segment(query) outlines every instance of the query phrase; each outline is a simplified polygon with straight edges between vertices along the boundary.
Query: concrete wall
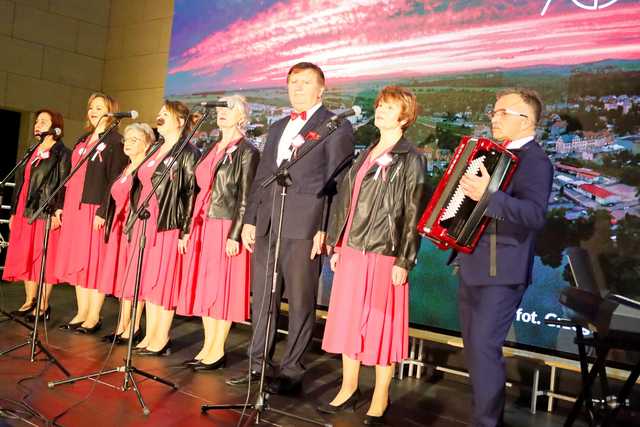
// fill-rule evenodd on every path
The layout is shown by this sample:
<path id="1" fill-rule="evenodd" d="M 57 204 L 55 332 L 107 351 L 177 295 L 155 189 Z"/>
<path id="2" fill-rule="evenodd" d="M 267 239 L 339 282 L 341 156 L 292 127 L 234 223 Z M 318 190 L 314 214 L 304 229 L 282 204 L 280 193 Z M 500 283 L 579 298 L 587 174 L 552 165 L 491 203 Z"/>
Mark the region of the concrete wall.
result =
<path id="1" fill-rule="evenodd" d="M 137 109 L 144 121 L 152 121 L 161 105 L 168 58 L 173 10 L 173 0 L 0 0 L 0 108 L 30 113 L 40 108 L 48 107 L 61 112 L 65 119 L 65 142 L 71 145 L 82 131 L 88 95 L 95 91 L 103 91 L 113 96 L 120 102 L 122 110 Z M 32 114 L 24 114 L 21 129 L 20 153 L 31 139 L 30 128 L 33 119 Z"/>
<path id="2" fill-rule="evenodd" d="M 139 121 L 153 122 L 162 104 L 169 51 L 173 12 L 173 0 L 112 0 L 110 23 L 106 51 L 105 69 L 102 89 L 113 96 L 120 102 L 122 110 L 137 110 L 140 114 Z"/>
<path id="3" fill-rule="evenodd" d="M 81 131 L 86 111 L 86 99 L 91 92 L 102 88 L 111 0 L 0 0 L 0 108 L 30 113 L 45 106 L 61 112 L 65 119 L 66 142 L 70 144 Z M 20 146 L 24 146 L 31 138 L 30 132 L 24 131 L 32 120 L 30 114 L 23 114 Z"/>

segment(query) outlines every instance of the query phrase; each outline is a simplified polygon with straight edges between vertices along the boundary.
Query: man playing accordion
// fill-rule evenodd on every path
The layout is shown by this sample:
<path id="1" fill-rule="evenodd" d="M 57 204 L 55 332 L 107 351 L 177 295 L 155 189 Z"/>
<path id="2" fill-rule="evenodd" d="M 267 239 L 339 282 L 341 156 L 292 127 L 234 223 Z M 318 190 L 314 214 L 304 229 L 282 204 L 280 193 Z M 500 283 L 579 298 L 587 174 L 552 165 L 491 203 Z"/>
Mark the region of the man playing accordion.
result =
<path id="1" fill-rule="evenodd" d="M 535 139 L 535 130 L 542 111 L 542 103 L 536 91 L 516 88 L 498 93 L 494 110 L 490 113 L 493 137 L 518 157 L 520 163 L 505 191 L 497 191 L 490 195 L 485 215 L 493 219 L 472 254 L 458 253 L 456 261 L 459 266 L 459 309 L 466 360 L 471 380 L 473 395 L 473 427 L 494 427 L 502 424 L 505 399 L 505 370 L 502 352 L 502 347 L 525 291 L 531 280 L 536 233 L 544 226 L 554 167 Z M 490 180 L 487 170 L 481 164 L 480 175 L 465 175 L 460 182 L 465 195 L 477 202 L 483 196 Z"/>

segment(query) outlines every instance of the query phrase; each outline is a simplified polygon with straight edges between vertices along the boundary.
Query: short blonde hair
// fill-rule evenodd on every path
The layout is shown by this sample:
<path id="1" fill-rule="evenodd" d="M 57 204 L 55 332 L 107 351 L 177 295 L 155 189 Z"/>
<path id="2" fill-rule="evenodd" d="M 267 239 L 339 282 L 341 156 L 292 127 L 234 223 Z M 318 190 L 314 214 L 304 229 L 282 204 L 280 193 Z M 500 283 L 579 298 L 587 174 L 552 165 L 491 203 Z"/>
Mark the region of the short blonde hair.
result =
<path id="1" fill-rule="evenodd" d="M 227 101 L 229 108 L 238 112 L 242 113 L 242 118 L 239 123 L 239 126 L 244 129 L 249 124 L 250 118 L 250 108 L 248 103 L 246 97 L 236 94 L 231 95 L 227 96 L 221 98 L 220 101 Z"/>
<path id="2" fill-rule="evenodd" d="M 106 94 L 99 92 L 95 92 L 90 95 L 87 104 L 87 112 L 95 99 L 99 98 L 103 99 L 109 113 L 117 112 L 119 107 L 117 101 L 113 98 Z M 92 132 L 96 129 L 95 128 L 87 117 L 85 124 L 85 130 Z M 106 125 L 108 126 L 113 123 L 114 119 L 113 117 L 106 117 L 104 120 L 106 121 Z"/>
<path id="3" fill-rule="evenodd" d="M 406 120 L 406 122 L 402 127 L 403 132 L 417 120 L 417 103 L 416 96 L 408 89 L 398 86 L 385 86 L 378 95 L 374 103 L 374 108 L 377 108 L 381 101 L 389 102 L 391 101 L 399 103 L 401 107 L 401 112 L 399 117 L 399 121 Z"/>
<path id="4" fill-rule="evenodd" d="M 151 126 L 146 123 L 132 123 L 127 126 L 124 131 L 125 137 L 128 132 L 135 131 L 143 134 L 146 140 L 149 144 L 153 144 L 156 141 L 155 134 Z"/>

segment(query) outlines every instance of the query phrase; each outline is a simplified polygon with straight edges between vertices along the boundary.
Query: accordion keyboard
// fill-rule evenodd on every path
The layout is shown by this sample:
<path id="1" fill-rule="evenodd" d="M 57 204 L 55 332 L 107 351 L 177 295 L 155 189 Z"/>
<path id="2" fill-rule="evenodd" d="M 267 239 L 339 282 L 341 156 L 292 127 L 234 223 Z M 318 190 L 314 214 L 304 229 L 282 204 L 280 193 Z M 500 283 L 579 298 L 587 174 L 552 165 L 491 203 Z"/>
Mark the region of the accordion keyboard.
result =
<path id="1" fill-rule="evenodd" d="M 456 216 L 465 199 L 465 196 L 461 186 L 459 184 L 456 189 L 440 219 L 442 221 L 450 219 Z M 469 165 L 465 173 L 465 174 L 470 175 L 477 175 L 480 170 L 480 165 L 484 163 L 487 156 L 483 155 L 474 159 Z"/>

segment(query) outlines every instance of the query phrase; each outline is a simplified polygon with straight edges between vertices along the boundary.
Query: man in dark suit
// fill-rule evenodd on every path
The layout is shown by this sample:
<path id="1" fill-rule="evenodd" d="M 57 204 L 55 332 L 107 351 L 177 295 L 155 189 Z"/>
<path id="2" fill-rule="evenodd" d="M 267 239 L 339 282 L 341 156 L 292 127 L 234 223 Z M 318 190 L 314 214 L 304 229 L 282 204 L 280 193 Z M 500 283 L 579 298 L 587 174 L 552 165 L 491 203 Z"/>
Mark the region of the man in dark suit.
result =
<path id="1" fill-rule="evenodd" d="M 276 376 L 266 385 L 269 393 L 287 393 L 299 390 L 304 371 L 301 359 L 310 342 L 315 319 L 315 306 L 320 270 L 320 256 L 323 250 L 330 202 L 335 188 L 335 178 L 348 164 L 353 156 L 354 137 L 351 125 L 346 121 L 324 141 L 309 140 L 299 147 L 300 135 L 304 137 L 335 115 L 321 104 L 325 87 L 324 74 L 320 68 L 310 63 L 298 63 L 290 69 L 287 76 L 288 92 L 293 111 L 290 115 L 274 123 L 270 128 L 249 198 L 242 235 L 243 245 L 253 252 L 251 265 L 252 295 L 252 317 L 253 337 L 248 351 L 251 359 L 251 373 L 245 377 L 227 380 L 231 385 L 244 384 L 252 377 L 256 379 L 261 368 L 265 339 L 269 342 L 269 358 L 273 352 L 277 318 L 281 295 L 283 290 L 288 300 L 288 334 L 286 346 Z M 278 269 L 279 273 L 270 333 L 266 334 L 268 303 L 272 280 L 277 229 L 279 216 L 281 187 L 274 183 L 264 188 L 261 183 L 275 174 L 279 166 L 308 148 L 308 144 L 318 144 L 288 169 L 292 184 L 288 189 L 283 214 L 282 239 L 280 247 Z"/>
<path id="2" fill-rule="evenodd" d="M 456 258 L 460 268 L 459 309 L 466 362 L 470 374 L 473 396 L 473 426 L 482 427 L 502 426 L 505 398 L 505 384 L 506 378 L 502 347 L 526 288 L 531 281 L 536 233 L 544 226 L 553 175 L 552 164 L 533 136 L 542 111 L 542 103 L 537 92 L 526 89 L 510 89 L 499 94 L 491 116 L 493 137 L 519 157 L 519 164 L 508 188 L 491 194 L 485 215 L 493 219 L 472 255 L 460 254 Z M 467 175 L 460 181 L 465 195 L 476 201 L 483 196 L 489 181 L 488 171 L 482 165 L 480 177 Z"/>

